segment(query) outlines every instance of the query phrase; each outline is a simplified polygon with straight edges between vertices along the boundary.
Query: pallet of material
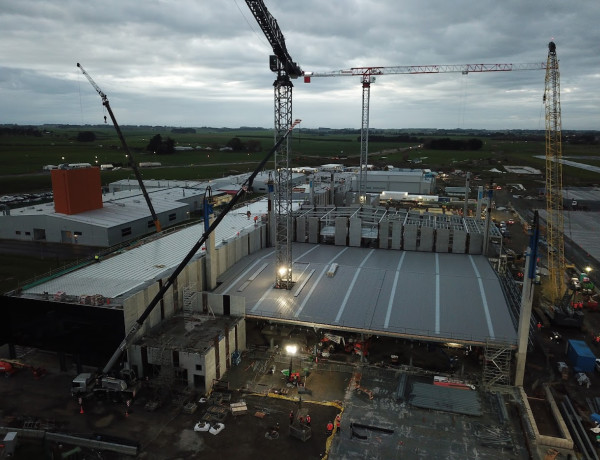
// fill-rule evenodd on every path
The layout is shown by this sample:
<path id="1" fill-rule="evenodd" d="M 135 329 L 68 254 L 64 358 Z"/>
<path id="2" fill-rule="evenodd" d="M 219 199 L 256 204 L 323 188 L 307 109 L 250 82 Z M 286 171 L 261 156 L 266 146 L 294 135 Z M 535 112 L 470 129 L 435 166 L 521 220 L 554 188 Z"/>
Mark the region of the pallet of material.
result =
<path id="1" fill-rule="evenodd" d="M 243 415 L 247 413 L 247 406 L 245 402 L 239 402 L 237 403 L 232 403 L 230 404 L 230 408 L 232 415 L 236 416 L 239 415 Z"/>

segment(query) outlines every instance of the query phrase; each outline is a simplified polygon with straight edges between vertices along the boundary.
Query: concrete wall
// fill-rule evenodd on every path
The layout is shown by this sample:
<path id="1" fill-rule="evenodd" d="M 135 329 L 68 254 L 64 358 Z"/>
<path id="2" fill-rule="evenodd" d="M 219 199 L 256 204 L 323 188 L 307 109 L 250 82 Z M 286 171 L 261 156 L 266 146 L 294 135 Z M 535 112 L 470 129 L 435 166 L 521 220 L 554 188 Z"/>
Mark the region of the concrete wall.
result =
<path id="1" fill-rule="evenodd" d="M 416 225 L 404 225 L 404 233 L 403 237 L 404 241 L 404 250 L 413 251 L 417 251 L 417 233 L 420 228 Z"/>
<path id="2" fill-rule="evenodd" d="M 420 237 L 418 250 L 425 252 L 432 252 L 434 244 L 434 229 L 431 227 L 420 227 Z"/>
<path id="3" fill-rule="evenodd" d="M 295 241 L 303 243 L 306 242 L 307 238 L 306 231 L 306 218 L 303 216 L 299 216 L 301 217 L 296 218 L 296 237 Z"/>
<path id="4" fill-rule="evenodd" d="M 469 233 L 469 254 L 483 254 L 483 239 L 484 235 L 476 233 Z"/>
<path id="5" fill-rule="evenodd" d="M 347 246 L 348 228 L 348 218 L 344 217 L 336 217 L 335 222 L 335 245 L 340 246 Z"/>
<path id="6" fill-rule="evenodd" d="M 225 335 L 223 334 L 219 334 L 219 340 L 218 344 L 219 350 L 219 372 L 217 378 L 222 379 L 226 373 L 229 367 L 228 363 L 230 360 L 230 355 L 227 353 Z"/>
<path id="7" fill-rule="evenodd" d="M 452 253 L 466 253 L 466 247 L 467 233 L 463 231 L 457 230 L 453 230 L 452 247 Z"/>
<path id="8" fill-rule="evenodd" d="M 309 228 L 308 237 L 308 242 L 314 244 L 319 244 L 320 222 L 319 218 L 315 217 L 308 217 Z"/>
<path id="9" fill-rule="evenodd" d="M 449 229 L 438 228 L 436 232 L 435 251 L 439 253 L 445 253 L 449 252 L 449 247 L 450 231 Z"/>
<path id="10" fill-rule="evenodd" d="M 214 347 L 211 347 L 204 355 L 204 361 L 203 368 L 205 379 L 205 388 L 207 395 L 212 389 L 213 379 L 217 379 L 216 372 L 216 355 Z"/>
<path id="11" fill-rule="evenodd" d="M 354 247 L 360 247 L 362 239 L 362 219 L 358 218 L 349 218 L 349 246 Z"/>
<path id="12" fill-rule="evenodd" d="M 389 238 L 390 222 L 388 221 L 380 221 L 379 226 L 379 248 L 382 249 L 388 249 L 389 247 Z"/>
<path id="13" fill-rule="evenodd" d="M 391 249 L 397 250 L 402 249 L 403 231 L 403 227 L 400 221 L 392 221 L 392 228 Z"/>

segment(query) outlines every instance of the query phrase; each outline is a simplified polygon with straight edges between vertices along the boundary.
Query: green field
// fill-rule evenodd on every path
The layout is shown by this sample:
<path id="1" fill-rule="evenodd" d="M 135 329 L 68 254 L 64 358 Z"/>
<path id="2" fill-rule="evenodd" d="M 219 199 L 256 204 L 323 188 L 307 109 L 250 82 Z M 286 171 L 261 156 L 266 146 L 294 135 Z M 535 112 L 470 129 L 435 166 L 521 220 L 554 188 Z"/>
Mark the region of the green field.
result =
<path id="1" fill-rule="evenodd" d="M 136 162 L 161 162 L 162 168 L 140 169 L 145 179 L 200 180 L 251 171 L 273 145 L 273 130 L 255 130 L 198 128 L 195 133 L 173 133 L 169 127 L 143 127 L 127 126 L 122 128 L 128 147 Z M 51 190 L 50 172 L 42 172 L 43 165 L 52 164 L 85 162 L 92 164 L 119 163 L 127 165 L 127 159 L 113 125 L 94 126 L 43 126 L 43 136 L 0 135 L 0 194 L 11 194 Z M 483 147 L 478 151 L 450 151 L 419 149 L 409 149 L 416 143 L 384 142 L 369 142 L 369 163 L 379 167 L 390 165 L 405 168 L 429 168 L 439 171 L 458 169 L 472 171 L 484 177 L 489 169 L 503 164 L 532 166 L 544 171 L 546 162 L 533 156 L 546 154 L 543 140 L 536 141 L 493 139 L 482 135 Z M 291 142 L 291 166 L 315 166 L 331 162 L 358 165 L 360 156 L 360 135 L 358 131 L 350 133 L 334 133 L 297 130 Z M 182 151 L 169 155 L 156 155 L 145 151 L 149 140 L 157 134 L 173 139 L 177 146 L 202 147 L 192 151 Z M 564 182 L 568 185 L 580 185 L 598 182 L 598 174 L 571 167 L 564 167 Z M 244 143 L 250 140 L 260 142 L 261 152 L 221 152 L 217 150 L 236 137 Z M 125 168 L 117 171 L 102 171 L 101 176 L 103 185 L 121 179 L 134 178 L 131 169 Z M 563 155 L 578 155 L 591 156 L 596 154 L 596 146 L 582 145 L 563 145 Z M 90 142 L 79 142 L 76 135 L 83 131 L 94 131 L 97 140 Z M 415 135 L 425 140 L 430 136 Z M 588 164 L 597 164 L 595 157 Z M 476 136 L 457 136 L 455 138 L 467 138 Z"/>

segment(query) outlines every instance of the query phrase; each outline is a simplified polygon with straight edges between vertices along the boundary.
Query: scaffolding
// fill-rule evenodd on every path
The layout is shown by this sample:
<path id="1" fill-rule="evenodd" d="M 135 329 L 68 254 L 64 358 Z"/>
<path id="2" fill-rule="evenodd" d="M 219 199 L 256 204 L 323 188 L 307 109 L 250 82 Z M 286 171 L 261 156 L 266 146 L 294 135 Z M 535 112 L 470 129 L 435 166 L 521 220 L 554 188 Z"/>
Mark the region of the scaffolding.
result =
<path id="1" fill-rule="evenodd" d="M 511 381 L 510 366 L 512 358 L 512 348 L 511 344 L 499 342 L 492 340 L 487 340 L 484 351 L 484 364 L 483 369 L 482 384 L 484 388 L 488 388 L 502 386 L 511 386 Z"/>

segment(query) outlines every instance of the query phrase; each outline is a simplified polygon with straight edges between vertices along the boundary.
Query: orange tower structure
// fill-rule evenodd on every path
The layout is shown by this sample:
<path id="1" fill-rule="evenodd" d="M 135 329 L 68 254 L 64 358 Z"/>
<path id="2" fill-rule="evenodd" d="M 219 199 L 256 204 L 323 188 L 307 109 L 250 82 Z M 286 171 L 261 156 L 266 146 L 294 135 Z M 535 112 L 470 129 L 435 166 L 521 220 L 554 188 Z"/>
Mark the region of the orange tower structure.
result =
<path id="1" fill-rule="evenodd" d="M 77 214 L 86 211 L 103 208 L 101 188 L 100 171 L 99 167 L 86 167 L 88 168 L 66 169 L 51 170 L 52 185 L 54 200 L 55 212 L 70 215 Z"/>

